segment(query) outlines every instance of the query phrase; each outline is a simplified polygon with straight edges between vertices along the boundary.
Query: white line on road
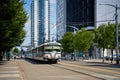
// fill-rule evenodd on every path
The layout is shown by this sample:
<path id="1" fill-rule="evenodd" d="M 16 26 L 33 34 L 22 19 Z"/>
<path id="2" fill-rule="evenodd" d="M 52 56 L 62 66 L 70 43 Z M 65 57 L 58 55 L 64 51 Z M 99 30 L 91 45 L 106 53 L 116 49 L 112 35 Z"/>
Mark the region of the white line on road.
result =
<path id="1" fill-rule="evenodd" d="M 14 68 L 12 69 L 17 68 L 19 67 L 17 67 L 0 67 L 1 68 Z"/>
<path id="2" fill-rule="evenodd" d="M 11 78 L 16 77 L 20 77 L 20 75 L 18 74 L 0 74 L 0 78 L 9 77 Z"/>
<path id="3" fill-rule="evenodd" d="M 11 74 L 15 73 L 19 73 L 19 71 L 0 71 L 0 74 L 11 73 Z"/>

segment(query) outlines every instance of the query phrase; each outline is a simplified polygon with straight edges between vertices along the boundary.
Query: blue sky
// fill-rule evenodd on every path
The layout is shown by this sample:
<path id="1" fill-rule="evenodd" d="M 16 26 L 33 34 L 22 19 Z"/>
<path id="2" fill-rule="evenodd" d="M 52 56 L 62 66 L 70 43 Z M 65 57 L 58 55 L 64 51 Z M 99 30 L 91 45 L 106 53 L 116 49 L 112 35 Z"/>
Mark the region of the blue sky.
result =
<path id="1" fill-rule="evenodd" d="M 24 0 L 26 4 L 25 3 L 24 7 L 28 14 L 28 19 L 25 25 L 25 29 L 27 33 L 26 36 L 25 40 L 22 45 L 30 45 L 31 41 L 30 43 L 30 37 L 31 35 L 30 30 L 31 32 L 30 26 L 31 28 L 30 24 L 31 20 L 30 19 L 30 11 L 31 1 L 33 0 Z M 50 24 L 51 26 L 56 23 L 56 0 L 50 0 L 50 4 L 51 2 L 50 7 L 51 15 L 50 13 L 51 18 L 50 16 L 51 23 Z M 55 33 L 50 33 L 53 34 Z"/>
<path id="2" fill-rule="evenodd" d="M 21 45 L 29 45 L 30 43 L 30 26 L 31 28 L 30 23 L 30 10 L 31 0 L 24 0 L 26 4 L 24 6 L 25 9 L 28 14 L 27 17 L 28 15 L 28 19 L 25 25 L 25 29 L 27 33 L 25 39 L 24 43 Z"/>

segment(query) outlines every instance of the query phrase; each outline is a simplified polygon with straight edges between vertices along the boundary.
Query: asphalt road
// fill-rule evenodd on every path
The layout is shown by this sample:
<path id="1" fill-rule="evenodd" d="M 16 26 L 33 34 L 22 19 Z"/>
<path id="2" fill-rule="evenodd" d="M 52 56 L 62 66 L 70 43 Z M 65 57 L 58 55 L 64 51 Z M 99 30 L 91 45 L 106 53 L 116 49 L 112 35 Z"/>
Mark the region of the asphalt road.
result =
<path id="1" fill-rule="evenodd" d="M 72 66 L 72 69 L 70 66 L 66 65 L 63 64 L 63 62 L 56 64 L 52 64 L 44 63 L 39 61 L 25 60 L 16 60 L 18 66 L 22 75 L 22 80 L 103 80 L 103 78 L 100 78 L 95 76 L 89 75 L 85 73 L 79 71 L 80 69 L 78 68 L 77 70 L 73 70 L 77 68 Z M 65 64 L 67 64 L 66 62 Z M 71 65 L 73 65 L 72 63 Z"/>
<path id="2" fill-rule="evenodd" d="M 119 65 L 113 64 L 104 63 L 100 62 L 91 62 L 87 61 L 89 62 L 79 61 L 63 61 L 58 64 L 60 64 L 66 66 L 67 70 L 69 68 L 75 71 L 81 72 L 88 75 L 96 77 L 102 78 L 106 80 L 120 80 L 120 63 Z"/>

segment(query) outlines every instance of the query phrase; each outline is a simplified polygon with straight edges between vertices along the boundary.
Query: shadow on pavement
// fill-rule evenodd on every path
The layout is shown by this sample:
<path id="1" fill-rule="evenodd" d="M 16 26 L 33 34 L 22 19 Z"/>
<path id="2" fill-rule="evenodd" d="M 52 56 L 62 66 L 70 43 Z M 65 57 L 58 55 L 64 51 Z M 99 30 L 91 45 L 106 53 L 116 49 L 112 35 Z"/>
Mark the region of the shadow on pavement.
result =
<path id="1" fill-rule="evenodd" d="M 43 61 L 39 60 L 30 59 L 26 58 L 27 59 L 23 59 L 26 61 L 33 64 L 48 64 L 48 62 Z M 51 63 L 49 63 L 49 64 L 50 64 Z"/>
<path id="2" fill-rule="evenodd" d="M 120 64 L 112 64 L 100 62 L 85 62 L 90 64 L 86 65 L 88 66 L 92 66 L 96 67 L 94 66 L 98 67 L 96 66 L 101 67 L 107 67 L 116 68 L 120 68 Z"/>
<path id="3" fill-rule="evenodd" d="M 5 60 L 1 61 L 0 60 L 0 65 L 3 65 L 7 63 L 7 61 Z"/>

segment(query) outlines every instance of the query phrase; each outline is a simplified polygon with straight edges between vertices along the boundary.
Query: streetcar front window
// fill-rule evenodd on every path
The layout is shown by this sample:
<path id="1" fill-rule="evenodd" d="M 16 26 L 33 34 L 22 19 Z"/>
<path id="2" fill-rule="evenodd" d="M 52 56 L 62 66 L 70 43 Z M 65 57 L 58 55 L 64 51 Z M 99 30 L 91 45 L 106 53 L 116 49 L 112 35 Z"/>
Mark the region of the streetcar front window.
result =
<path id="1" fill-rule="evenodd" d="M 53 50 L 49 49 L 45 49 L 45 52 L 51 52 Z"/>
<path id="2" fill-rule="evenodd" d="M 56 52 L 60 52 L 60 50 L 58 49 L 45 49 L 45 52 L 51 52 L 55 51 Z"/>
<path id="3" fill-rule="evenodd" d="M 60 52 L 60 50 L 59 49 L 55 49 L 52 51 Z"/>

